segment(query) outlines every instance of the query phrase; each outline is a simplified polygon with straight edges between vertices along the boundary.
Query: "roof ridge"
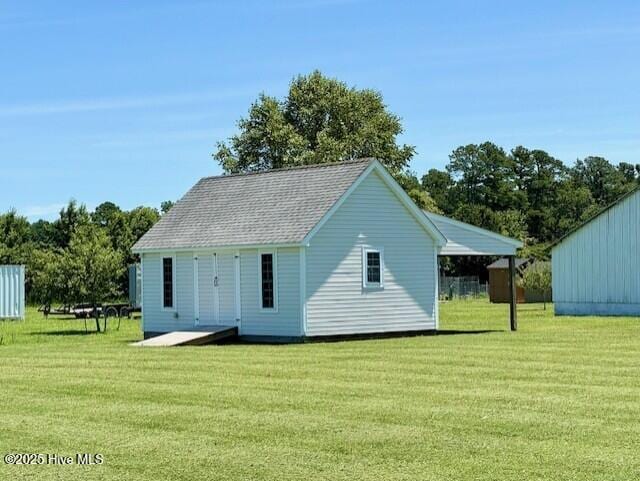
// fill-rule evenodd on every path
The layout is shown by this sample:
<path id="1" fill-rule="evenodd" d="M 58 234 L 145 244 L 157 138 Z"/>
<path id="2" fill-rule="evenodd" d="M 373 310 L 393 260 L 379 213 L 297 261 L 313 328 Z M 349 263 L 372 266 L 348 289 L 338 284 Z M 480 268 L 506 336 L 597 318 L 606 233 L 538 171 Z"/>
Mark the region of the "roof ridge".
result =
<path id="1" fill-rule="evenodd" d="M 326 163 L 302 165 L 296 166 L 271 169 L 263 171 L 247 172 L 224 174 L 203 177 L 199 180 L 220 179 L 235 177 L 240 177 L 258 175 L 281 172 L 330 167 L 363 163 L 370 163 L 377 159 L 371 157 L 343 161 L 339 161 Z"/>

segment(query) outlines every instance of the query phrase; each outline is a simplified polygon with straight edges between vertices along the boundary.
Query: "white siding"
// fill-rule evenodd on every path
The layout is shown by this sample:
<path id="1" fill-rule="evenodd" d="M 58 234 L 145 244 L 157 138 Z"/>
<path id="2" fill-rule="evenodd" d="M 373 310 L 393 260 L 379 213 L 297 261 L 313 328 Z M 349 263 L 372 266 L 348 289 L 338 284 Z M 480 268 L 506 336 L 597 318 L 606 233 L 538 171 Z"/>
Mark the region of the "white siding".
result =
<path id="1" fill-rule="evenodd" d="M 176 253 L 175 258 L 175 305 L 173 310 L 162 309 L 162 259 L 163 255 L 146 253 L 142 257 L 143 283 L 143 331 L 148 332 L 165 332 L 175 330 L 193 328 L 195 323 L 194 313 L 193 270 L 193 253 Z"/>
<path id="2" fill-rule="evenodd" d="M 602 214 L 565 239 L 552 249 L 553 297 L 556 314 L 640 315 L 640 255 L 638 254 L 640 245 L 640 192 L 636 192 Z"/>
<path id="3" fill-rule="evenodd" d="M 4 265 L 0 267 L 0 319 L 8 318 L 17 319 L 24 319 L 25 313 L 25 267 L 16 265 Z"/>
<path id="4" fill-rule="evenodd" d="M 215 307 L 214 302 L 214 279 L 213 256 L 210 252 L 209 254 L 198 254 L 198 291 L 199 313 L 199 325 L 211 325 L 215 323 L 214 312 Z"/>
<path id="5" fill-rule="evenodd" d="M 249 336 L 274 336 L 293 337 L 301 335 L 300 311 L 299 248 L 277 249 L 277 272 L 278 312 L 261 310 L 259 303 L 258 249 L 240 250 L 241 288 L 241 334 Z M 162 254 L 144 254 L 142 258 L 143 280 L 143 314 L 144 332 L 164 332 L 183 329 L 187 330 L 195 328 L 193 251 L 176 253 L 176 305 L 173 311 L 162 308 Z M 218 264 L 219 290 L 218 304 L 219 316 L 218 324 L 236 325 L 236 307 L 234 254 L 227 251 L 217 252 Z M 213 252 L 198 251 L 198 283 L 199 326 L 213 325 L 215 306 L 213 283 L 214 273 Z"/>
<path id="6" fill-rule="evenodd" d="M 299 248 L 281 248 L 276 250 L 277 284 L 277 311 L 261 310 L 260 305 L 259 266 L 258 249 L 240 250 L 241 288 L 241 309 L 242 313 L 241 334 L 245 336 L 275 336 L 292 337 L 301 336 L 300 307 L 300 297 Z"/>
<path id="7" fill-rule="evenodd" d="M 306 251 L 306 284 L 307 306 L 306 336 L 312 336 L 436 329 L 436 316 L 435 277 L 436 273 L 434 241 L 375 172 L 368 176 L 315 235 Z M 384 248 L 384 290 L 364 290 L 362 284 L 362 246 Z"/>

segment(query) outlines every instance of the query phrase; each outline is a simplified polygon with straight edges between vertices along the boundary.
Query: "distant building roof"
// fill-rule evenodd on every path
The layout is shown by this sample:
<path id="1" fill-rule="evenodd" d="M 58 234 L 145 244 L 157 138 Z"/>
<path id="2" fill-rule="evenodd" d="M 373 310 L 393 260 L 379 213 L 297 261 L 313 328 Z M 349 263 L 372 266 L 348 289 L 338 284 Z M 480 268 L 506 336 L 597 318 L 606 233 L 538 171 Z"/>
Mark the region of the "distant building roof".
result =
<path id="1" fill-rule="evenodd" d="M 235 174 L 203 178 L 192 188 L 133 247 L 134 251 L 162 249 L 300 243 L 375 159 L 363 159 L 354 161 L 272 170 L 259 173 Z"/>
<path id="2" fill-rule="evenodd" d="M 501 258 L 491 264 L 487 266 L 487 269 L 507 269 L 509 266 L 508 262 L 508 258 Z M 517 258 L 515 261 L 515 267 L 518 268 L 529 262 L 529 259 L 524 259 Z"/>

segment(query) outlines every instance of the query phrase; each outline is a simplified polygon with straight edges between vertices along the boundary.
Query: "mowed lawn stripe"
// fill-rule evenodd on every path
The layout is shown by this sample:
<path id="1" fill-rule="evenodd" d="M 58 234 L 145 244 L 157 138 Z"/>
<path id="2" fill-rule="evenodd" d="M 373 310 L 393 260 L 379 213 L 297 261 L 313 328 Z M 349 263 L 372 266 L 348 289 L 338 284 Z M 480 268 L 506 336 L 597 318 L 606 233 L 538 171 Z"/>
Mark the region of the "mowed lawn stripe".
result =
<path id="1" fill-rule="evenodd" d="M 637 453 L 640 447 L 640 403 L 638 319 L 554 318 L 539 305 L 520 308 L 520 332 L 507 332 L 507 309 L 480 301 L 442 303 L 442 330 L 489 332 L 350 342 L 276 346 L 242 344 L 165 349 L 131 348 L 128 343 L 141 337 L 136 321 L 123 321 L 120 331 L 85 335 L 82 320 L 44 320 L 31 309 L 25 323 L 0 323 L 3 415 L 0 419 L 0 445 L 6 451 L 73 453 L 86 451 L 103 453 L 107 461 L 101 467 L 0 466 L 0 478 L 5 479 L 278 479 L 409 479 L 635 479 L 640 471 Z"/>

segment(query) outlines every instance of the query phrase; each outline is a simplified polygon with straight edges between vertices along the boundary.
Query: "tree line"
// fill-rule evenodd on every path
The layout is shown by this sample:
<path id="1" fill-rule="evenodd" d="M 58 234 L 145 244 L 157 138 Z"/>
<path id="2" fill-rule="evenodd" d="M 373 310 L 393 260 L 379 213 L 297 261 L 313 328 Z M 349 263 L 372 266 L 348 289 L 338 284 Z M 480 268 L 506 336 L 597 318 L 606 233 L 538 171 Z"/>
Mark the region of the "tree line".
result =
<path id="1" fill-rule="evenodd" d="M 638 186 L 640 175 L 640 165 L 633 165 L 625 162 L 615 165 L 603 157 L 591 156 L 577 160 L 569 167 L 545 151 L 518 146 L 508 152 L 489 141 L 479 145 L 473 144 L 459 147 L 453 151 L 444 170 L 431 169 L 421 177 L 420 185 L 433 199 L 437 208 L 448 216 L 522 240 L 529 251 L 542 254 L 548 250 L 549 244 L 592 216 L 627 192 Z"/>
<path id="2" fill-rule="evenodd" d="M 60 211 L 58 218 L 53 221 L 39 220 L 32 223 L 12 210 L 0 216 L 0 264 L 23 264 L 27 266 L 26 275 L 28 301 L 50 306 L 54 301 L 69 305 L 77 303 L 98 304 L 105 301 L 123 298 L 127 293 L 128 282 L 126 266 L 137 261 L 130 248 L 161 218 L 159 210 L 148 207 L 138 207 L 129 211 L 123 210 L 112 202 L 103 202 L 90 213 L 84 205 L 72 200 Z M 163 211 L 169 210 L 172 202 L 165 202 L 162 206 Z"/>
<path id="3" fill-rule="evenodd" d="M 424 208 L 522 241 L 525 245 L 519 252 L 519 257 L 550 260 L 550 250 L 555 241 L 595 215 L 626 193 L 638 187 L 640 183 L 640 165 L 623 162 L 615 164 L 600 156 L 590 156 L 576 160 L 570 167 L 543 150 L 517 146 L 509 151 L 491 142 L 459 146 L 451 153 L 444 169 L 431 169 L 420 177 L 414 173 L 407 174 L 408 184 L 429 200 L 423 203 Z M 443 260 L 442 267 L 451 275 L 463 275 L 476 274 L 483 278 L 487 275 L 485 267 L 490 260 L 483 258 L 462 258 Z"/>
<path id="4" fill-rule="evenodd" d="M 525 244 L 520 256 L 548 259 L 551 243 L 640 183 L 640 166 L 623 162 L 616 165 L 601 157 L 591 156 L 578 160 L 569 167 L 543 150 L 519 146 L 508 151 L 490 142 L 457 147 L 452 153 L 444 169 L 431 169 L 422 176 L 406 169 L 395 171 L 395 177 L 415 201 L 423 208 L 522 240 Z M 137 261 L 130 248 L 174 205 L 171 201 L 162 202 L 160 210 L 141 206 L 126 212 L 112 202 L 103 202 L 91 212 L 73 200 L 61 210 L 55 221 L 38 220 L 32 223 L 12 210 L 0 216 L 0 264 L 27 264 L 27 291 L 31 302 L 50 304 L 55 301 L 65 304 L 100 302 L 123 297 L 127 294 L 128 282 L 126 266 Z M 483 274 L 488 260 L 481 258 L 459 258 L 440 262 L 448 274 Z"/>

